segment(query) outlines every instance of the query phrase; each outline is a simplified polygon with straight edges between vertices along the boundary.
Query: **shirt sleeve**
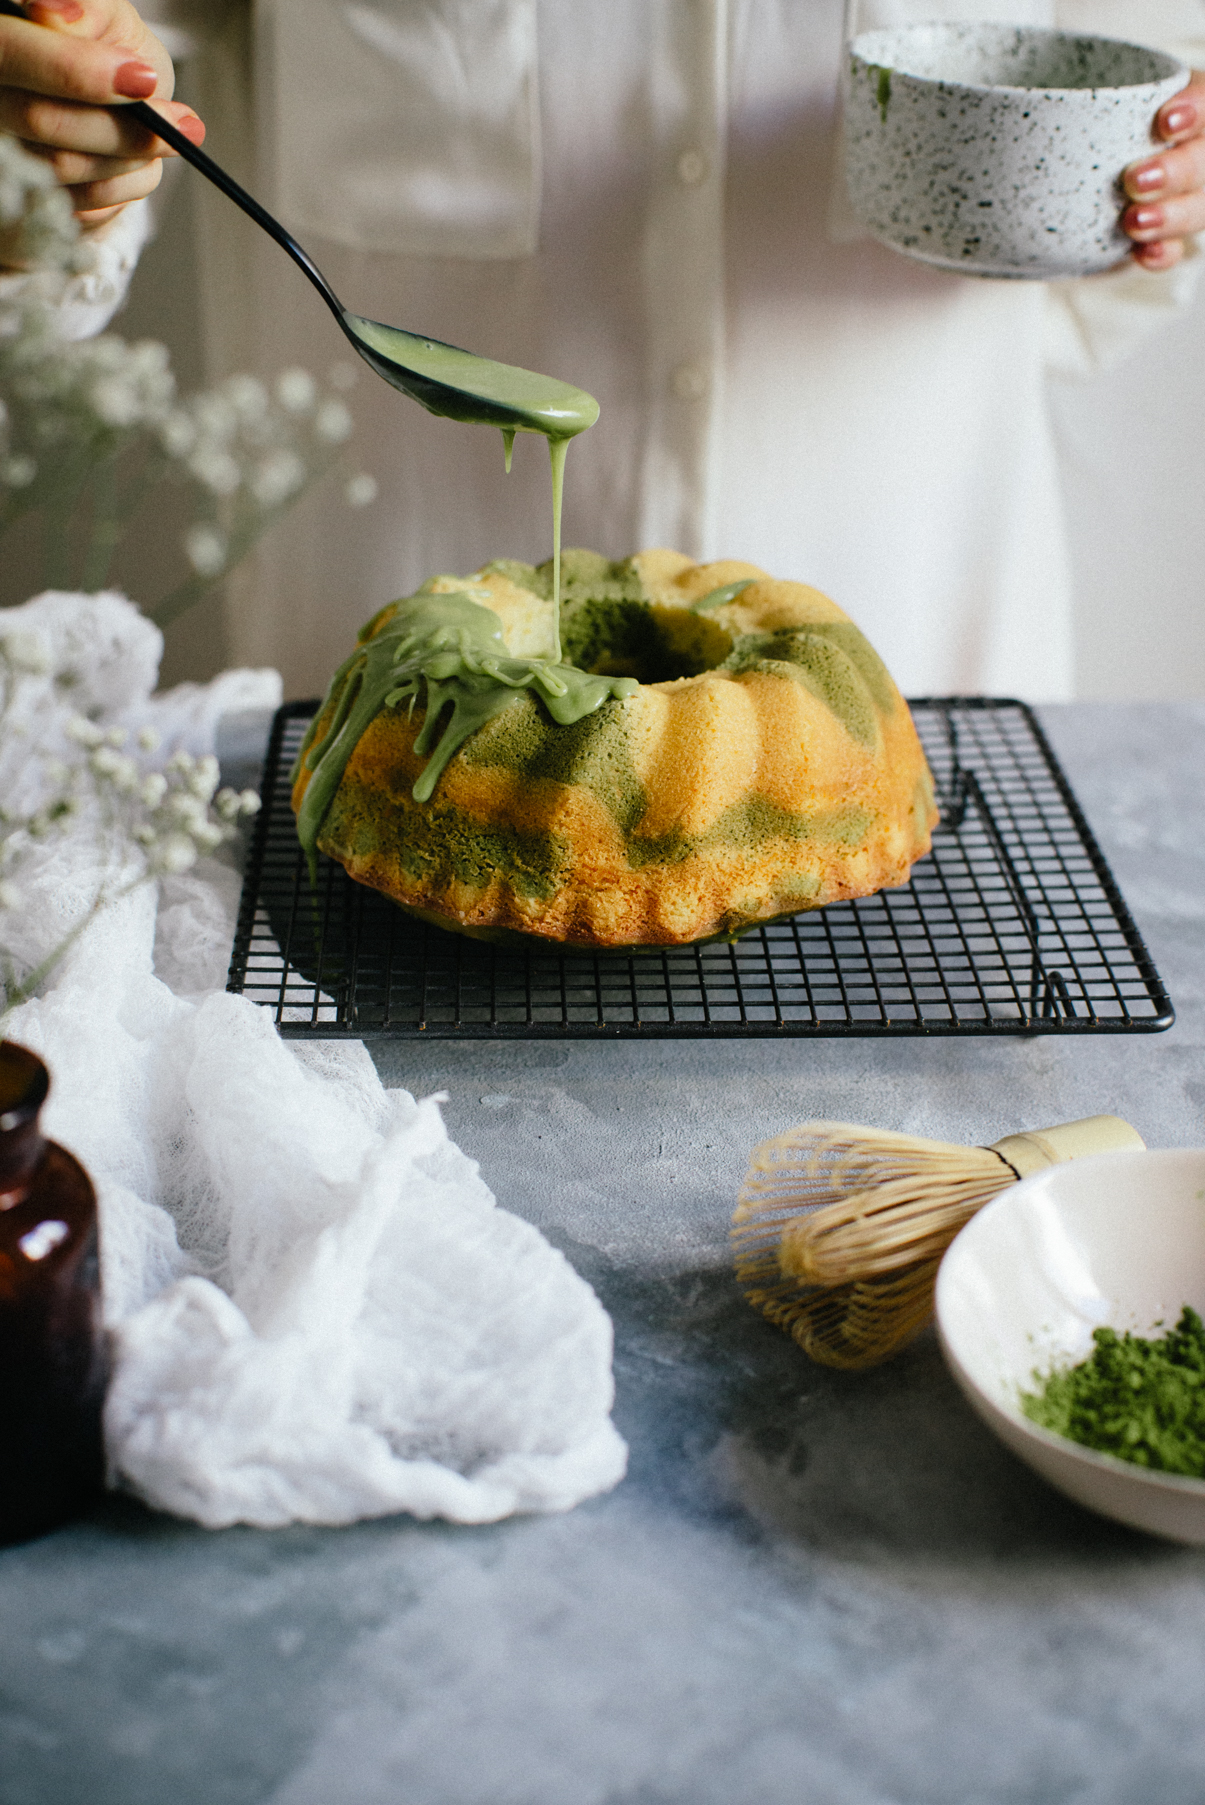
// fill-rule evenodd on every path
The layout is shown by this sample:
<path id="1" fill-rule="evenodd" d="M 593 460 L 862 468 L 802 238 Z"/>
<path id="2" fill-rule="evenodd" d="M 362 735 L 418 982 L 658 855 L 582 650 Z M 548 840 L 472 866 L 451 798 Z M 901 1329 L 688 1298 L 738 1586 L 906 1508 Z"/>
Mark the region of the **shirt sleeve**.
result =
<path id="1" fill-rule="evenodd" d="M 149 200 L 145 199 L 130 203 L 109 227 L 89 240 L 93 255 L 92 268 L 69 279 L 56 305 L 64 337 L 75 342 L 101 333 L 124 301 L 140 252 L 152 233 L 152 218 Z M 0 302 L 20 300 L 23 290 L 37 280 L 34 274 L 12 273 L 0 276 Z"/>
<path id="2" fill-rule="evenodd" d="M 1156 331 L 1191 306 L 1205 265 L 1200 240 L 1190 239 L 1184 259 L 1170 270 L 1152 273 L 1129 261 L 1102 275 L 1051 283 L 1047 292 L 1045 351 L 1048 370 L 1063 377 L 1083 378 L 1123 362 Z M 1191 68 L 1205 68 L 1205 0 L 1085 0 L 1059 0 L 1055 13 L 1060 28 L 1125 38 L 1169 52 Z"/>
<path id="3" fill-rule="evenodd" d="M 1087 377 L 1125 361 L 1150 336 L 1187 309 L 1196 295 L 1205 259 L 1198 240 L 1190 240 L 1183 260 L 1167 271 L 1149 272 L 1131 261 L 1100 275 L 1048 284 L 1044 339 L 1045 362 L 1049 372 L 1066 378 Z"/>

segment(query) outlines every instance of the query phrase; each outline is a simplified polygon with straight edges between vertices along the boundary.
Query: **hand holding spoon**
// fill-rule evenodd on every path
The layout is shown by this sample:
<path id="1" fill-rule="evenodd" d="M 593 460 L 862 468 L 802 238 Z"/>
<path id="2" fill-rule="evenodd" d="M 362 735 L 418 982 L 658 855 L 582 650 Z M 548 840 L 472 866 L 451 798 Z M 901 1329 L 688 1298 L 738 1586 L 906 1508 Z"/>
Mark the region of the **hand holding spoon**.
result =
<path id="1" fill-rule="evenodd" d="M 144 100 L 122 104 L 121 111 L 165 142 L 213 183 L 283 247 L 313 283 L 354 348 L 380 376 L 432 412 L 459 421 L 496 426 L 510 437 L 517 431 L 537 432 L 551 440 L 568 439 L 593 424 L 599 414 L 596 400 L 573 385 L 475 355 L 440 341 L 358 316 L 345 308 L 309 255 L 290 233 L 218 164 Z M 0 0 L 0 12 L 30 23 L 17 0 Z"/>
<path id="2" fill-rule="evenodd" d="M 359 356 L 383 379 L 434 414 L 462 422 L 494 426 L 503 433 L 508 468 L 515 433 L 534 432 L 548 439 L 552 468 L 554 511 L 554 608 L 559 599 L 560 512 L 564 461 L 568 440 L 594 423 L 600 410 L 594 397 L 572 385 L 528 370 L 481 357 L 441 341 L 356 315 L 345 308 L 315 263 L 293 236 L 216 162 L 145 101 L 131 101 L 120 109 L 170 146 L 232 200 L 286 251 L 316 288 Z M 13 0 L 0 0 L 0 12 L 24 20 L 24 9 Z"/>

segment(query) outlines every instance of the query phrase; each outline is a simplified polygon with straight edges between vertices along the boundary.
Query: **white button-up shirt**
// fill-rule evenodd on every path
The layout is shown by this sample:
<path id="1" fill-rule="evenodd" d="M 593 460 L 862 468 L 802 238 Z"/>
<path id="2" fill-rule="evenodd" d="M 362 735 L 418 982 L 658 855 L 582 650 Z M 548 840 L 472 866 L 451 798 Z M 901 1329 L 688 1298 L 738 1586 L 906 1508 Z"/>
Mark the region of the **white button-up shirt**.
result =
<path id="1" fill-rule="evenodd" d="M 858 233 L 843 201 L 837 162 L 842 0 L 257 0 L 255 111 L 262 127 L 258 178 L 353 310 L 581 383 L 600 398 L 601 422 L 570 451 L 565 540 L 617 555 L 662 543 L 701 557 L 739 557 L 824 588 L 857 619 L 909 693 L 986 690 L 1043 699 L 1072 692 L 1070 584 L 1044 384 L 1051 351 L 1066 366 L 1124 346 L 1183 292 L 1186 278 L 1125 270 L 1081 284 L 973 280 L 911 262 Z M 496 435 L 430 418 L 365 373 L 355 393 L 359 456 L 381 480 L 381 499 L 364 514 L 348 514 L 335 493 L 314 496 L 265 550 L 232 622 L 239 659 L 282 664 L 292 692 L 320 690 L 363 617 L 436 571 L 468 571 L 494 555 L 541 560 L 550 550 L 546 458 L 537 442 L 521 444 L 507 480 Z M 242 310 L 242 352 L 269 368 L 296 361 L 321 369 L 339 354 L 327 313 L 271 245 L 240 228 L 217 196 L 205 200 L 214 328 L 231 345 L 231 319 Z M 969 0 L 860 0 L 860 25 L 973 15 L 1098 28 L 1187 50 L 1205 33 L 1203 0 Z M 236 135 L 214 84 L 201 98 L 218 160 Z"/>

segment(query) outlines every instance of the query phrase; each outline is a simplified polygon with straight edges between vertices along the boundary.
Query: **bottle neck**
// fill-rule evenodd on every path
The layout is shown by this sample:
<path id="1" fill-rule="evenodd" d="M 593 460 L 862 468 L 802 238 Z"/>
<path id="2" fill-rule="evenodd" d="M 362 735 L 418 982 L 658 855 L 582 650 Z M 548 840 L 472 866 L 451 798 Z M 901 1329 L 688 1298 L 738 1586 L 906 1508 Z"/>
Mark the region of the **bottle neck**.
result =
<path id="1" fill-rule="evenodd" d="M 44 1154 L 46 1143 L 39 1126 L 39 1113 L 49 1090 L 49 1076 L 45 1065 L 30 1050 L 8 1041 L 0 1041 L 0 1211 L 13 1207 L 23 1200 L 30 1181 Z"/>

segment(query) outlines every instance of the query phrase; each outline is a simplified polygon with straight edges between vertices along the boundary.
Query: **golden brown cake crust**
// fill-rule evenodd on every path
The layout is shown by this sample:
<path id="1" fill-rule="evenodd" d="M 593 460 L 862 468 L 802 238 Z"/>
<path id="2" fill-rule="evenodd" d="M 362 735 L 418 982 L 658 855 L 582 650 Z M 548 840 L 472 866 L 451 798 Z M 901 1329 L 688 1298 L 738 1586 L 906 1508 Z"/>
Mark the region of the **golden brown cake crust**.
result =
<path id="1" fill-rule="evenodd" d="M 450 760 L 429 802 L 417 803 L 411 791 L 426 762 L 414 749 L 425 720 L 421 708 L 384 707 L 353 750 L 318 838 L 320 850 L 343 863 L 350 875 L 430 919 L 473 933 L 514 932 L 589 947 L 680 944 L 739 931 L 761 921 L 905 882 L 913 861 L 927 851 L 936 817 L 931 780 L 908 710 L 879 661 L 840 609 L 819 592 L 732 561 L 700 566 L 676 553 L 652 551 L 617 567 L 637 575 L 662 642 L 694 647 L 708 635 L 729 652 L 724 668 L 647 684 L 569 727 L 558 727 L 528 693 L 474 734 Z M 499 613 L 510 645 L 541 632 L 534 597 L 505 575 L 487 570 L 463 581 L 463 589 Z M 748 582 L 737 598 L 697 614 L 691 605 L 728 586 Z M 297 808 L 311 778 L 303 765 L 293 793 Z M 320 744 L 337 699 L 330 698 L 314 738 Z"/>

